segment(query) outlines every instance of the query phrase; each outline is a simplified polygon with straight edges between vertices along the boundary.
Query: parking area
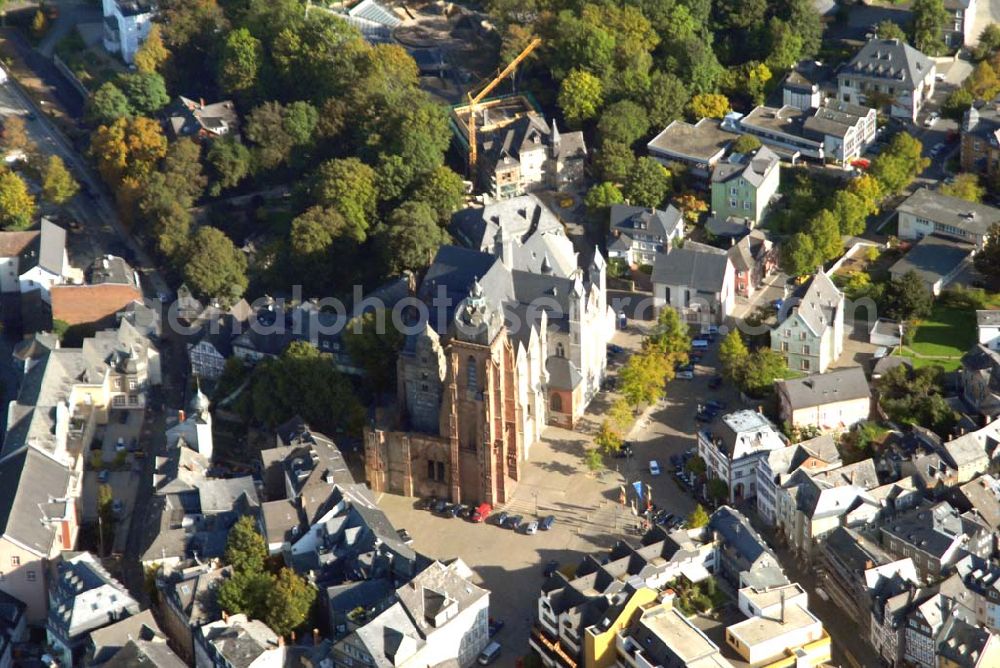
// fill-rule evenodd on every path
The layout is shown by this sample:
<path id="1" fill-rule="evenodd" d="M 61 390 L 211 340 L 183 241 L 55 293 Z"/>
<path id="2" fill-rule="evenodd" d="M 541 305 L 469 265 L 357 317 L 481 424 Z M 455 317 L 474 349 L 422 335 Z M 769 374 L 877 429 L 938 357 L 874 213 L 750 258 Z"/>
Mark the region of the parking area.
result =
<path id="1" fill-rule="evenodd" d="M 527 641 L 546 564 L 554 560 L 564 567 L 574 567 L 583 556 L 602 553 L 620 539 L 637 540 L 632 530 L 640 520 L 620 503 L 621 489 L 640 481 L 656 506 L 684 518 L 694 509 L 694 498 L 674 479 L 671 458 L 695 446 L 698 406 L 713 398 L 726 403 L 730 409 L 741 406 L 733 388 L 710 389 L 718 344 L 717 338 L 696 367 L 691 380 L 676 379 L 668 386 L 665 398 L 645 411 L 627 436 L 633 447 L 633 457 L 606 459 L 606 468 L 597 474 L 588 471 L 584 457 L 594 432 L 617 395 L 605 391 L 596 396 L 577 431 L 548 427 L 541 442 L 532 446 L 531 460 L 527 463 L 512 502 L 495 510 L 523 516 L 525 522 L 553 515 L 556 521 L 550 530 L 529 535 L 496 526 L 494 519 L 479 525 L 462 518 L 446 518 L 418 508 L 419 499 L 383 494 L 378 504 L 397 528 L 405 528 L 413 538 L 415 549 L 437 559 L 460 557 L 477 573 L 479 583 L 491 591 L 491 615 L 506 624 L 497 637 L 505 650 L 497 665 L 511 666 L 527 652 Z M 616 332 L 614 344 L 634 350 L 638 347 L 647 324 L 630 321 L 627 330 Z M 652 476 L 648 462 L 657 460 L 662 473 Z M 624 353 L 613 356 L 613 369 L 626 359 Z"/>

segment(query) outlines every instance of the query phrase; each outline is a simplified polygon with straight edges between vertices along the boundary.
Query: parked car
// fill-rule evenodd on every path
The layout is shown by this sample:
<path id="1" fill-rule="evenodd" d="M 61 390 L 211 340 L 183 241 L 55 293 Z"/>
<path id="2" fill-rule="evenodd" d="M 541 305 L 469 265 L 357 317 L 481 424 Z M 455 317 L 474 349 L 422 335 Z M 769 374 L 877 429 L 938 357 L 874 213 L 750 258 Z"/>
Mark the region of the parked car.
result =
<path id="1" fill-rule="evenodd" d="M 120 499 L 114 499 L 112 505 L 112 512 L 114 516 L 119 517 L 123 514 L 124 510 L 124 502 Z"/>
<path id="2" fill-rule="evenodd" d="M 546 564 L 543 570 L 543 574 L 545 578 L 551 577 L 554 573 L 558 571 L 559 565 L 558 561 L 554 560 L 549 560 Z"/>
<path id="3" fill-rule="evenodd" d="M 509 516 L 508 511 L 501 511 L 496 517 L 496 524 L 501 527 L 505 525 Z"/>
<path id="4" fill-rule="evenodd" d="M 701 337 L 692 340 L 691 345 L 693 350 L 704 350 L 708 348 L 709 344 L 709 340 L 705 337 Z"/>
<path id="5" fill-rule="evenodd" d="M 397 529 L 397 534 L 402 542 L 407 545 L 412 545 L 413 541 L 412 537 L 406 529 L 400 528 L 402 529 Z"/>
<path id="6" fill-rule="evenodd" d="M 492 506 L 488 503 L 484 502 L 471 511 L 469 518 L 472 522 L 479 523 L 484 522 L 492 510 Z"/>
<path id="7" fill-rule="evenodd" d="M 675 377 L 679 379 L 690 380 L 694 379 L 694 373 L 693 369 L 683 368 L 676 372 Z"/>
<path id="8" fill-rule="evenodd" d="M 933 126 L 939 118 L 940 116 L 938 112 L 933 112 L 928 115 L 923 124 L 924 126 L 929 128 Z"/>
<path id="9" fill-rule="evenodd" d="M 119 437 L 115 445 L 115 451 L 120 453 L 126 451 L 126 446 L 125 441 L 123 437 Z"/>
<path id="10" fill-rule="evenodd" d="M 103 469 L 98 472 L 98 481 L 101 483 L 107 483 L 109 479 L 109 469 Z"/>
<path id="11" fill-rule="evenodd" d="M 452 517 L 463 517 L 467 516 L 468 512 L 468 507 L 462 504 L 454 504 L 450 509 L 450 513 Z"/>
<path id="12" fill-rule="evenodd" d="M 432 512 L 436 514 L 445 514 L 450 505 L 448 501 L 442 499 L 435 502 L 431 508 Z"/>
<path id="13" fill-rule="evenodd" d="M 501 645 L 495 641 L 491 641 L 479 655 L 477 659 L 478 664 L 483 666 L 490 665 L 499 658 L 501 651 Z"/>
<path id="14" fill-rule="evenodd" d="M 711 399 L 705 402 L 705 407 L 712 410 L 719 411 L 724 410 L 728 407 L 726 402 L 714 399 Z"/>
<path id="15" fill-rule="evenodd" d="M 490 617 L 488 622 L 489 636 L 491 638 L 498 634 L 505 626 L 505 622 L 501 620 Z"/>
<path id="16" fill-rule="evenodd" d="M 514 531 L 517 531 L 523 523 L 523 517 L 520 515 L 515 515 L 507 518 L 506 526 Z"/>
<path id="17" fill-rule="evenodd" d="M 942 152 L 945 147 L 945 143 L 939 142 L 933 146 L 930 152 L 930 156 L 938 156 Z"/>
<path id="18" fill-rule="evenodd" d="M 610 344 L 606 347 L 608 352 L 615 355 L 623 353 L 624 349 L 622 347 L 615 344 Z"/>
<path id="19" fill-rule="evenodd" d="M 713 421 L 716 416 L 714 413 L 703 411 L 699 411 L 695 416 L 695 420 L 702 423 L 709 423 Z"/>
<path id="20" fill-rule="evenodd" d="M 533 535 L 537 533 L 539 526 L 538 521 L 532 521 L 525 525 L 524 530 L 525 535 Z"/>
<path id="21" fill-rule="evenodd" d="M 633 446 L 631 442 L 625 442 L 618 450 L 614 452 L 614 458 L 627 458 L 633 456 Z"/>
<path id="22" fill-rule="evenodd" d="M 421 510 L 425 510 L 432 511 L 434 507 L 438 502 L 437 498 L 433 496 L 422 499 L 418 502 L 417 509 Z"/>
<path id="23" fill-rule="evenodd" d="M 650 460 L 649 465 L 649 471 L 651 475 L 656 476 L 660 475 L 661 471 L 658 463 L 656 459 Z"/>
<path id="24" fill-rule="evenodd" d="M 549 531 L 555 522 L 555 517 L 552 515 L 548 515 L 539 522 L 539 528 L 544 531 Z"/>
<path id="25" fill-rule="evenodd" d="M 708 325 L 702 325 L 701 330 L 702 335 L 708 335 L 713 336 L 718 335 L 719 331 L 718 326 L 710 324 Z"/>

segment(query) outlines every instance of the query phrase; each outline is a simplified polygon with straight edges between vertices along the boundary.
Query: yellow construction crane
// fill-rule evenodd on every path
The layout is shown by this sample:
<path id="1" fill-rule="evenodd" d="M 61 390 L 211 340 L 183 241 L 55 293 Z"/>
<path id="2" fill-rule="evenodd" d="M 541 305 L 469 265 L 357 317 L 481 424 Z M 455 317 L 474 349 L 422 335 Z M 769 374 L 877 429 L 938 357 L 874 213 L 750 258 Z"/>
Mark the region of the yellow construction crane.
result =
<path id="1" fill-rule="evenodd" d="M 504 79 L 514 71 L 518 65 L 540 45 L 542 40 L 538 38 L 534 38 L 521 53 L 517 56 L 492 80 L 488 83 L 474 96 L 469 91 L 468 118 L 469 164 L 470 177 L 475 179 L 475 172 L 478 148 L 476 132 L 476 113 L 479 103 Z"/>

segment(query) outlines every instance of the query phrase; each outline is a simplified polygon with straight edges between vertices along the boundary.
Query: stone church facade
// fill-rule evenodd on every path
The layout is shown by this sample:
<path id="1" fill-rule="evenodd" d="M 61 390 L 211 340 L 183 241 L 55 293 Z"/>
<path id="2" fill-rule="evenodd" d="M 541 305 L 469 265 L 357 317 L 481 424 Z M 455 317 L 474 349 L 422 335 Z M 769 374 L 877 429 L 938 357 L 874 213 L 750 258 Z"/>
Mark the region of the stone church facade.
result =
<path id="1" fill-rule="evenodd" d="M 580 269 L 565 277 L 542 266 L 534 272 L 517 269 L 509 252 L 494 254 L 447 245 L 441 248 L 417 293 L 422 302 L 431 304 L 435 296 L 446 295 L 456 306 L 441 323 L 436 323 L 433 314 L 417 333 L 408 336 L 397 362 L 397 400 L 394 411 L 381 413 L 365 433 L 366 478 L 374 491 L 414 496 L 436 496 L 467 504 L 485 502 L 496 505 L 508 502 L 521 476 L 523 465 L 546 423 L 572 427 L 599 386 L 606 367 L 606 344 L 615 320 L 605 303 L 603 261 L 599 255 L 588 278 Z"/>

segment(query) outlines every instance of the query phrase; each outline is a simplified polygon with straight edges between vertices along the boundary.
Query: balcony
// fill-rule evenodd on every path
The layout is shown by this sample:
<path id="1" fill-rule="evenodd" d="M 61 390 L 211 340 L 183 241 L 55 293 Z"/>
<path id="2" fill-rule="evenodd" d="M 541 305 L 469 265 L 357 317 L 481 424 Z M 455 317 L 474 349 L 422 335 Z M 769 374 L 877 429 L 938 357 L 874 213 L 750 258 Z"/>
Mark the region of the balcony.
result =
<path id="1" fill-rule="evenodd" d="M 536 626 L 533 626 L 531 635 L 529 639 L 529 643 L 534 650 L 545 660 L 553 661 L 557 665 L 567 668 L 577 668 L 577 660 L 566 652 L 562 647 L 558 640 L 550 640 L 544 632 Z"/>

